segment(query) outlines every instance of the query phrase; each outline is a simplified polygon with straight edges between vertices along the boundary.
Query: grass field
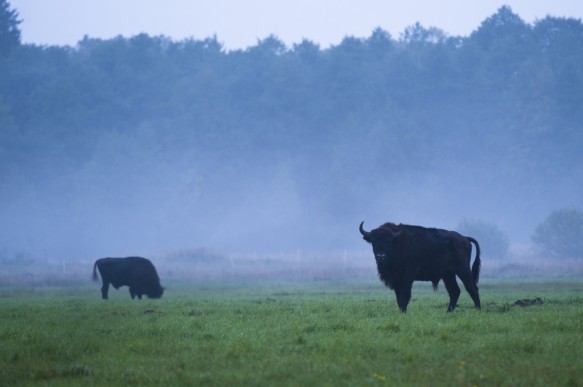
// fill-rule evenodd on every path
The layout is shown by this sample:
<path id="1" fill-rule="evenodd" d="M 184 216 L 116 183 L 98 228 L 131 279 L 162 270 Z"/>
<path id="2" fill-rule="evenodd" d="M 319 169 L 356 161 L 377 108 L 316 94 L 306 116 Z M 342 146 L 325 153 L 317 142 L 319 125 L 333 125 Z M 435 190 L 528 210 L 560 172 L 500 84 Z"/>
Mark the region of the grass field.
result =
<path id="1" fill-rule="evenodd" d="M 110 301 L 101 301 L 98 285 L 76 287 L 0 288 L 0 385 L 246 385 L 328 385 L 332 386 L 403 385 L 477 385 L 512 386 L 583 385 L 583 285 L 580 281 L 560 282 L 484 282 L 480 287 L 483 309 L 477 312 L 466 292 L 462 293 L 457 311 L 446 314 L 448 299 L 443 286 L 435 294 L 427 284 L 415 284 L 412 302 L 406 315 L 399 313 L 392 293 L 375 281 L 344 281 L 340 282 L 289 282 L 284 284 L 252 283 L 224 286 L 212 283 L 194 285 L 183 282 L 165 283 L 170 287 L 162 300 L 130 300 L 127 288 L 110 291 Z M 515 300 L 542 298 L 543 304 L 524 307 L 514 305 Z"/>

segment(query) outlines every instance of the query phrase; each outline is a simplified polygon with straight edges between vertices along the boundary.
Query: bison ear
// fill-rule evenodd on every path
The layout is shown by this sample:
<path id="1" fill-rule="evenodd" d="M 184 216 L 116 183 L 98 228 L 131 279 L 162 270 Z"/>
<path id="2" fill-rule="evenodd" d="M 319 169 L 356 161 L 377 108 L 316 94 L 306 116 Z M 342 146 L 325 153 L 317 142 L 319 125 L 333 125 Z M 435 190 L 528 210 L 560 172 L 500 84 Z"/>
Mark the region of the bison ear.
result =
<path id="1" fill-rule="evenodd" d="M 371 243 L 370 236 L 363 236 L 363 240 L 368 241 L 366 242 Z"/>
<path id="2" fill-rule="evenodd" d="M 402 234 L 403 229 L 402 225 L 399 225 L 398 228 L 396 226 L 395 231 L 391 231 L 392 235 L 392 238 L 395 239 L 399 238 Z"/>

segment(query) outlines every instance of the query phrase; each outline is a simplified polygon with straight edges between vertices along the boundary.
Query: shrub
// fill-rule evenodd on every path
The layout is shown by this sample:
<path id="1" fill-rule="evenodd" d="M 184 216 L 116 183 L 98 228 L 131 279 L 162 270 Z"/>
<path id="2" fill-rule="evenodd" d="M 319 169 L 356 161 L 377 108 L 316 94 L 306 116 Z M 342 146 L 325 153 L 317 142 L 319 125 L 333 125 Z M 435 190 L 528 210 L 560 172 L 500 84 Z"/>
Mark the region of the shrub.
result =
<path id="1" fill-rule="evenodd" d="M 465 219 L 459 224 L 458 229 L 461 234 L 475 238 L 479 242 L 482 254 L 487 257 L 501 259 L 507 256 L 509 245 L 508 237 L 494 224 L 476 220 L 469 220 Z"/>
<path id="2" fill-rule="evenodd" d="M 543 249 L 547 253 L 551 256 L 558 257 L 583 258 L 583 212 L 573 207 L 569 207 L 552 211 L 544 221 L 537 226 L 532 237 L 533 242 Z"/>

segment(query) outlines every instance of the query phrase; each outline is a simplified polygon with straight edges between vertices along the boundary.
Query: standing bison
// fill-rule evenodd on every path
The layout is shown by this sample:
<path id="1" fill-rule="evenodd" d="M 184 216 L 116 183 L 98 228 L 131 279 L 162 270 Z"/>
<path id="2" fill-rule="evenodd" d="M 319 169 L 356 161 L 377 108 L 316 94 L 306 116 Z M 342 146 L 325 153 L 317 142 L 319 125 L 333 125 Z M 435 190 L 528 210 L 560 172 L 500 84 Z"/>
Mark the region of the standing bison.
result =
<path id="1" fill-rule="evenodd" d="M 456 232 L 447 230 L 406 225 L 396 225 L 388 222 L 371 231 L 364 231 L 362 222 L 359 228 L 364 240 L 372 244 L 373 252 L 376 260 L 379 277 L 387 287 L 394 290 L 400 310 L 405 313 L 411 297 L 412 285 L 414 281 L 431 281 L 435 291 L 439 282 L 442 278 L 450 298 L 447 311 L 451 312 L 455 309 L 460 293 L 460 289 L 456 280 L 456 275 L 460 278 L 471 297 L 477 310 L 481 308 L 477 284 L 481 265 L 479 243 L 473 238 L 464 236 Z M 471 243 L 476 245 L 476 257 L 470 271 L 471 251 Z"/>
<path id="2" fill-rule="evenodd" d="M 144 294 L 150 298 L 161 298 L 164 290 L 160 285 L 160 281 L 154 265 L 148 259 L 140 257 L 128 257 L 126 258 L 105 258 L 99 259 L 95 262 L 93 270 L 93 280 L 97 281 L 97 271 L 98 269 L 102 280 L 101 294 L 103 299 L 108 299 L 108 294 L 109 284 L 112 284 L 115 290 L 122 286 L 129 286 L 129 290 L 132 300 L 137 296 L 140 300 Z"/>

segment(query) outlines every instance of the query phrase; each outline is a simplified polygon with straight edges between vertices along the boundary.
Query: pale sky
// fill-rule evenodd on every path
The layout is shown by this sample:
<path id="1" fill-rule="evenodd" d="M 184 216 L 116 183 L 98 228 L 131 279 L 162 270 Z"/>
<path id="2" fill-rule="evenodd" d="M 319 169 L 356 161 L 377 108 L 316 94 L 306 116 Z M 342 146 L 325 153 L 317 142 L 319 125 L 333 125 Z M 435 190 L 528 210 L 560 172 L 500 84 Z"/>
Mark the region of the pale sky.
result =
<path id="1" fill-rule="evenodd" d="M 107 39 L 119 35 L 130 37 L 143 32 L 152 35 L 164 35 L 176 40 L 187 38 L 203 39 L 214 35 L 228 49 L 243 49 L 272 34 L 277 36 L 289 47 L 305 38 L 319 44 L 321 48 L 339 44 L 345 36 L 368 37 L 375 28 L 379 27 L 391 33 L 394 38 L 398 38 L 405 28 L 419 22 L 425 27 L 438 27 L 450 35 L 468 35 L 477 28 L 484 19 L 493 14 L 503 5 L 508 5 L 526 22 L 531 23 L 548 15 L 583 19 L 583 0 L 346 0 L 101 0 L 8 0 L 11 8 L 18 10 L 21 21 L 22 41 L 26 43 L 57 45 L 74 45 L 85 36 Z"/>

